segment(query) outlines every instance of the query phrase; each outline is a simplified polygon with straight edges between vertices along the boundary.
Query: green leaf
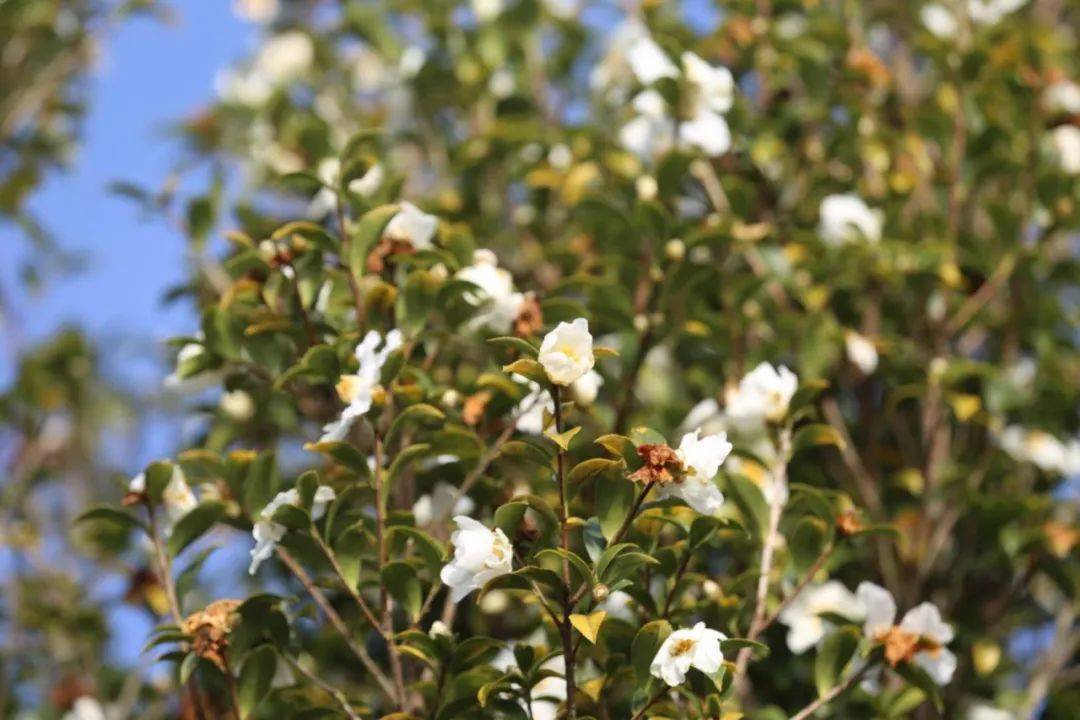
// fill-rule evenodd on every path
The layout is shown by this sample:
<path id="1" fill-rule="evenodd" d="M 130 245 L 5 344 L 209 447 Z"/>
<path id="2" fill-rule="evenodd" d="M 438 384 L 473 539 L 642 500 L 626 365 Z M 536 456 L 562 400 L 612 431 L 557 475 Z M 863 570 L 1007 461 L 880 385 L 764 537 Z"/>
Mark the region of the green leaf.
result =
<path id="1" fill-rule="evenodd" d="M 755 536 L 759 538 L 763 536 L 769 526 L 769 510 L 768 505 L 759 487 L 749 479 L 736 475 L 730 475 L 728 479 L 728 488 L 735 503 Z"/>
<path id="2" fill-rule="evenodd" d="M 620 477 L 612 477 L 605 475 L 598 477 L 594 485 L 595 490 L 597 518 L 605 538 L 610 542 L 625 520 L 635 500 L 636 494 L 636 486 L 631 482 Z"/>
<path id="3" fill-rule="evenodd" d="M 544 435 L 554 442 L 559 448 L 565 452 L 569 449 L 569 445 L 572 440 L 581 429 L 580 427 L 574 427 L 559 433 L 555 432 L 553 425 L 544 430 Z"/>
<path id="4" fill-rule="evenodd" d="M 640 683 L 647 682 L 650 676 L 649 668 L 657 652 L 662 644 L 672 632 L 671 625 L 665 620 L 657 620 L 646 624 L 637 632 L 632 642 L 631 651 L 631 662 Z"/>
<path id="5" fill-rule="evenodd" d="M 367 458 L 348 442 L 327 441 L 329 442 L 310 443 L 305 445 L 305 449 L 323 454 L 337 464 L 353 472 L 362 480 L 369 480 L 371 476 L 371 470 Z"/>
<path id="6" fill-rule="evenodd" d="M 732 658 L 741 650 L 745 648 L 750 648 L 758 659 L 768 656 L 770 652 L 768 646 L 758 642 L 747 639 L 739 638 L 728 638 L 721 641 L 721 650 L 725 658 Z"/>
<path id="7" fill-rule="evenodd" d="M 439 542 L 426 533 L 415 528 L 401 525 L 396 525 L 388 528 L 388 537 L 392 538 L 396 535 L 400 535 L 413 542 L 415 549 L 430 570 L 437 575 L 446 556 L 446 548 Z"/>
<path id="8" fill-rule="evenodd" d="M 801 427 L 796 432 L 792 442 L 792 452 L 797 453 L 811 447 L 827 445 L 832 445 L 842 450 L 845 446 L 844 441 L 836 431 L 828 425 L 817 423 L 811 423 Z"/>
<path id="9" fill-rule="evenodd" d="M 539 362 L 530 358 L 521 358 L 502 367 L 502 370 L 507 373 L 518 374 L 543 386 L 548 385 L 548 380 L 545 372 Z"/>
<path id="10" fill-rule="evenodd" d="M 364 214 L 356 224 L 349 241 L 346 256 L 343 260 L 356 278 L 361 278 L 366 272 L 366 261 L 370 252 L 380 240 L 387 225 L 399 210 L 398 204 L 389 204 L 377 207 Z"/>
<path id="11" fill-rule="evenodd" d="M 516 535 L 522 519 L 528 507 L 526 503 L 518 501 L 512 501 L 497 508 L 494 514 L 493 523 L 495 527 L 501 529 L 510 539 Z"/>
<path id="12" fill-rule="evenodd" d="M 931 702 L 939 713 L 943 711 L 944 705 L 941 689 L 923 669 L 910 663 L 902 663 L 895 668 L 896 672 L 910 684 L 920 689 Z"/>
<path id="13" fill-rule="evenodd" d="M 167 548 L 170 556 L 175 557 L 193 542 L 200 537 L 225 515 L 226 509 L 225 504 L 219 501 L 210 500 L 202 502 L 179 519 L 174 526 L 168 539 Z"/>
<path id="14" fill-rule="evenodd" d="M 243 485 L 243 495 L 245 508 L 250 515 L 254 515 L 269 503 L 274 495 L 277 485 L 276 462 L 275 455 L 271 452 L 265 452 L 260 454 L 250 463 Z"/>
<path id="15" fill-rule="evenodd" d="M 170 461 L 157 461 L 150 464 L 144 472 L 146 484 L 145 486 L 147 495 L 152 505 L 160 504 L 166 488 L 172 479 L 175 467 Z"/>
<path id="16" fill-rule="evenodd" d="M 422 589 L 414 568 L 406 562 L 389 562 L 383 569 L 381 577 L 392 598 L 403 607 L 415 623 L 418 618 L 422 603 Z"/>
<path id="17" fill-rule="evenodd" d="M 801 572 L 806 572 L 821 554 L 829 541 L 829 534 L 831 527 L 819 518 L 812 516 L 806 516 L 801 518 L 789 535 L 789 548 L 796 568 Z"/>
<path id="18" fill-rule="evenodd" d="M 237 690 L 241 716 L 246 719 L 256 708 L 269 691 L 276 671 L 277 661 L 276 653 L 271 645 L 261 645 L 253 650 L 247 655 L 240 672 Z"/>
<path id="19" fill-rule="evenodd" d="M 131 513 L 115 507 L 104 505 L 96 505 L 83 512 L 74 520 L 75 525 L 86 522 L 105 522 L 120 525 L 126 528 L 138 528 L 149 534 L 149 528 L 146 523 Z"/>
<path id="20" fill-rule="evenodd" d="M 841 674 L 853 655 L 858 645 L 860 634 L 856 628 L 849 626 L 845 626 L 829 634 L 824 640 L 816 658 L 814 669 L 815 683 L 819 696 L 823 696 L 836 685 Z"/>
<path id="21" fill-rule="evenodd" d="M 535 359 L 538 354 L 538 349 L 522 338 L 510 336 L 500 336 L 502 337 L 489 338 L 486 342 L 503 347 L 511 348 L 520 352 L 526 357 Z"/>
<path id="22" fill-rule="evenodd" d="M 409 406 L 400 412 L 387 432 L 385 438 L 385 444 L 389 445 L 396 436 L 408 426 L 435 426 L 445 421 L 445 413 L 432 405 L 424 403 L 419 403 Z"/>
<path id="23" fill-rule="evenodd" d="M 573 485 L 582 484 L 602 474 L 610 474 L 620 476 L 625 466 L 624 461 L 605 458 L 592 458 L 583 461 L 574 466 L 567 474 L 567 482 Z"/>
<path id="24" fill-rule="evenodd" d="M 410 446 L 400 451 L 390 466 L 387 473 L 387 482 L 392 483 L 410 463 L 426 455 L 432 447 L 429 444 L 421 443 L 410 445 Z"/>

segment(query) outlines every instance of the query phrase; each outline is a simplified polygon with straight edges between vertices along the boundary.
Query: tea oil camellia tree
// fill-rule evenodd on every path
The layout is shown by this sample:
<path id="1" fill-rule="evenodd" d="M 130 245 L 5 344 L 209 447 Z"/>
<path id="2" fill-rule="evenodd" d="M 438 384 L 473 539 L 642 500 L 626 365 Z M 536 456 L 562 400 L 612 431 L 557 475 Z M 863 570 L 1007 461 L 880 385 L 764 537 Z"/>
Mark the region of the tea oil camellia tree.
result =
<path id="1" fill-rule="evenodd" d="M 205 193 L 176 198 L 192 243 L 191 282 L 176 291 L 197 303 L 201 322 L 176 342 L 176 381 L 221 386 L 220 404 L 201 407 L 202 442 L 144 468 L 120 503 L 88 511 L 85 523 L 129 526 L 128 563 L 151 557 L 169 606 L 145 652 L 176 664 L 170 693 L 194 717 L 579 718 L 1067 718 L 1077 703 L 1077 476 L 1080 471 L 1076 282 L 1080 191 L 1080 99 L 1076 3 L 1048 1 L 626 3 L 520 0 L 455 2 L 244 2 L 237 8 L 262 27 L 264 41 L 252 57 L 220 75 L 217 101 L 183 124 L 189 163 L 207 162 L 218 178 Z M 251 548 L 250 581 L 198 571 L 223 543 Z"/>

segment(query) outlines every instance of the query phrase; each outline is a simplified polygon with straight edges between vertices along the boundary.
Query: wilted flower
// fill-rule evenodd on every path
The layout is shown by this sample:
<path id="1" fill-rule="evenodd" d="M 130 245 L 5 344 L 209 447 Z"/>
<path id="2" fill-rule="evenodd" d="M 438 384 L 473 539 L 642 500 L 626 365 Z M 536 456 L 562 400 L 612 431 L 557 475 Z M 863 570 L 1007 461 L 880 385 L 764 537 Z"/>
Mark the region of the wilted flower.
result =
<path id="1" fill-rule="evenodd" d="M 454 518 L 458 528 L 450 537 L 455 549 L 454 559 L 442 568 L 440 575 L 441 581 L 451 589 L 451 600 L 456 603 L 494 578 L 512 571 L 513 547 L 501 528 L 492 530 L 465 515 L 460 515 Z"/>
<path id="2" fill-rule="evenodd" d="M 947 684 L 951 679 L 957 664 L 956 656 L 945 647 L 953 638 L 953 629 L 942 621 L 939 610 L 932 603 L 924 602 L 908 611 L 899 625 L 894 625 L 897 611 L 894 599 L 887 590 L 873 583 L 863 581 L 857 588 L 856 595 L 865 609 L 865 621 L 864 632 L 867 638 L 884 646 L 886 660 L 894 667 L 902 662 L 913 662 L 924 670 L 939 685 Z"/>
<path id="3" fill-rule="evenodd" d="M 263 561 L 272 555 L 277 544 L 286 532 L 286 527 L 271 520 L 278 509 L 286 505 L 300 506 L 299 492 L 295 488 L 278 493 L 261 511 L 259 520 L 255 522 L 252 533 L 256 543 L 250 553 L 252 558 L 248 573 L 254 575 Z M 314 494 L 310 516 L 313 521 L 321 519 L 329 505 L 336 497 L 335 491 L 330 486 L 319 486 Z"/>
<path id="4" fill-rule="evenodd" d="M 341 400 L 347 404 L 339 419 L 324 426 L 320 442 L 342 440 L 355 421 L 369 411 L 373 403 L 375 390 L 379 384 L 381 371 L 391 353 L 401 347 L 404 340 L 400 330 L 394 329 L 387 333 L 384 340 L 381 334 L 373 330 L 368 332 L 355 351 L 355 355 L 360 365 L 357 374 L 343 375 L 337 385 L 337 391 Z M 380 344 L 382 348 L 377 350 Z"/>
<path id="5" fill-rule="evenodd" d="M 755 424 L 764 421 L 779 422 L 786 416 L 790 402 L 797 388 L 798 382 L 797 376 L 784 366 L 777 368 L 766 362 L 762 362 L 752 371 L 742 378 L 737 388 L 731 388 L 725 394 L 725 412 L 735 422 L 741 424 Z"/>
<path id="6" fill-rule="evenodd" d="M 880 210 L 873 210 L 860 198 L 853 194 L 833 194 L 824 198 L 820 207 L 820 221 L 818 233 L 828 245 L 838 245 L 855 242 L 861 239 L 874 243 L 880 241 L 882 234 L 883 216 Z"/>
<path id="7" fill-rule="evenodd" d="M 661 646 L 650 666 L 650 672 L 653 676 L 661 679 L 670 686 L 677 686 L 684 682 L 688 671 L 693 667 L 708 675 L 718 672 L 723 663 L 723 656 L 719 642 L 727 637 L 720 632 L 707 628 L 703 622 L 699 622 L 692 629 L 680 629 L 671 633 Z"/>
<path id="8" fill-rule="evenodd" d="M 181 628 L 184 633 L 191 636 L 191 651 L 198 656 L 213 663 L 223 670 L 227 667 L 228 636 L 235 623 L 237 609 L 241 604 L 241 600 L 223 599 L 212 602 L 203 610 L 193 613 L 183 620 Z"/>
<path id="9" fill-rule="evenodd" d="M 452 515 L 466 515 L 472 511 L 475 505 L 471 498 L 463 494 L 459 498 L 457 488 L 443 481 L 437 481 L 434 486 L 431 493 L 423 495 L 415 502 L 412 509 L 417 526 L 423 527 L 439 521 Z"/>
<path id="10" fill-rule="evenodd" d="M 803 589 L 795 598 L 779 615 L 778 620 L 788 626 L 787 644 L 792 653 L 801 654 L 818 643 L 832 627 L 831 623 L 822 616 L 826 613 L 832 613 L 854 619 L 861 619 L 865 612 L 862 604 L 854 594 L 838 581 L 832 580 L 822 584 L 809 586 Z"/>
<path id="11" fill-rule="evenodd" d="M 523 294 L 515 291 L 512 274 L 505 269 L 499 268 L 497 258 L 491 250 L 479 249 L 474 252 L 473 265 L 463 268 L 456 273 L 456 278 L 472 283 L 478 287 L 478 291 L 466 297 L 473 305 L 485 307 L 470 321 L 470 327 L 475 328 L 485 327 L 494 332 L 504 334 L 510 331 L 522 308 L 525 298 Z"/>
<path id="12" fill-rule="evenodd" d="M 674 497 L 682 500 L 699 513 L 710 516 L 715 514 L 723 504 L 723 496 L 713 481 L 721 465 L 732 450 L 732 444 L 728 441 L 725 433 L 700 438 L 700 431 L 696 430 L 684 435 L 675 454 L 682 467 L 682 473 L 674 482 L 662 485 L 659 492 L 662 497 Z"/>
<path id="13" fill-rule="evenodd" d="M 876 348 L 872 340 L 854 331 L 845 331 L 845 348 L 848 359 L 853 364 L 865 375 L 870 375 L 876 370 L 879 359 Z"/>
<path id="14" fill-rule="evenodd" d="M 560 386 L 570 385 L 591 370 L 595 361 L 593 353 L 593 340 L 588 328 L 587 320 L 579 318 L 570 323 L 562 322 L 543 339 L 539 352 L 538 360 L 551 382 Z"/>
<path id="15" fill-rule="evenodd" d="M 1051 142 L 1059 165 L 1064 172 L 1071 175 L 1080 175 L 1080 127 L 1069 124 L 1056 126 L 1051 132 Z"/>

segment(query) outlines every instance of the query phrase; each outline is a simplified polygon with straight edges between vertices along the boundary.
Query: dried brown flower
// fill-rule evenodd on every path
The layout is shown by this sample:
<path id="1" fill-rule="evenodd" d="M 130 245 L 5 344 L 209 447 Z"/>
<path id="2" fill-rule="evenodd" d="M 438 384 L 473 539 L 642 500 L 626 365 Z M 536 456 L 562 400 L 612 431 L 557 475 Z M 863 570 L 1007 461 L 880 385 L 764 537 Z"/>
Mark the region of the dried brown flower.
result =
<path id="1" fill-rule="evenodd" d="M 366 260 L 366 268 L 369 272 L 377 274 L 382 273 L 386 266 L 388 257 L 399 255 L 406 255 L 414 253 L 415 249 L 410 241 L 387 236 L 383 236 L 371 251 Z"/>
<path id="2" fill-rule="evenodd" d="M 836 520 L 836 526 L 842 536 L 851 536 L 859 532 L 865 527 L 861 519 L 856 511 L 850 509 L 841 513 Z"/>
<path id="3" fill-rule="evenodd" d="M 192 636 L 192 651 L 197 655 L 212 662 L 224 671 L 226 667 L 226 653 L 228 646 L 228 636 L 235 623 L 237 609 L 242 601 L 230 599 L 221 599 L 213 602 L 203 610 L 193 613 L 184 620 L 182 627 L 183 632 Z"/>
<path id="4" fill-rule="evenodd" d="M 462 411 L 463 420 L 469 427 L 474 426 L 479 423 L 482 418 L 487 405 L 493 395 L 488 391 L 482 391 L 467 397 L 463 404 Z"/>
<path id="5" fill-rule="evenodd" d="M 528 337 L 537 333 L 543 328 L 543 316 L 539 302 L 534 295 L 530 293 L 524 298 L 514 323 L 514 334 L 520 337 Z"/>
<path id="6" fill-rule="evenodd" d="M 662 485 L 678 481 L 683 473 L 683 465 L 674 449 L 664 444 L 646 444 L 637 447 L 637 453 L 644 463 L 642 467 L 630 475 L 629 480 L 646 483 L 653 482 Z"/>

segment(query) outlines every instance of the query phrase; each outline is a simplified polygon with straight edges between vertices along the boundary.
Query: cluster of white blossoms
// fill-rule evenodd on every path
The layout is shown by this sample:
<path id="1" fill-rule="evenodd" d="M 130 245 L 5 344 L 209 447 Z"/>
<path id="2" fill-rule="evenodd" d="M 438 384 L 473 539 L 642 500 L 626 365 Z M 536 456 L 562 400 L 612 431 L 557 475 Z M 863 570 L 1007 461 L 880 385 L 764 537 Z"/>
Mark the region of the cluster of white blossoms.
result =
<path id="1" fill-rule="evenodd" d="M 672 687 L 684 683 L 689 669 L 694 668 L 708 675 L 716 674 L 723 665 L 723 657 L 720 642 L 727 637 L 718 631 L 707 628 L 703 622 L 698 622 L 693 628 L 676 630 L 670 634 L 662 644 L 650 665 L 650 673 Z"/>
<path id="2" fill-rule="evenodd" d="M 722 505 L 724 500 L 722 493 L 713 481 L 721 465 L 728 456 L 733 448 L 725 433 L 700 437 L 700 430 L 696 430 L 683 436 L 675 452 L 685 474 L 676 482 L 660 485 L 658 492 L 661 498 L 677 498 L 682 500 L 698 513 L 709 516 L 715 515 Z"/>
<path id="3" fill-rule="evenodd" d="M 500 528 L 490 529 L 481 523 L 465 515 L 460 515 L 454 518 L 458 528 L 451 536 L 451 542 L 454 546 L 454 558 L 441 569 L 440 578 L 450 589 L 451 602 L 459 602 L 474 590 L 481 589 L 489 580 L 512 571 L 513 549 L 511 543 Z"/>
<path id="4" fill-rule="evenodd" d="M 261 564 L 272 555 L 277 544 L 285 534 L 287 528 L 281 524 L 273 522 L 272 518 L 279 508 L 287 505 L 300 506 L 300 498 L 298 490 L 294 488 L 278 493 L 263 509 L 253 527 L 252 534 L 256 544 L 250 552 L 251 558 L 249 574 L 254 575 Z M 313 521 L 318 521 L 325 513 L 328 506 L 335 498 L 336 494 L 333 488 L 324 485 L 317 488 L 313 497 L 310 516 Z"/>
<path id="5" fill-rule="evenodd" d="M 827 245 L 837 246 L 864 240 L 871 243 L 878 243 L 882 237 L 883 215 L 880 210 L 871 209 L 858 195 L 850 194 L 830 194 L 822 200 L 819 213 L 820 217 L 818 232 Z"/>
<path id="6" fill-rule="evenodd" d="M 230 69 L 218 75 L 215 83 L 218 94 L 224 101 L 247 106 L 262 106 L 277 89 L 304 76 L 309 70 L 315 59 L 314 43 L 309 35 L 299 30 L 290 30 L 273 36 L 263 44 L 248 67 L 243 69 Z"/>
<path id="7" fill-rule="evenodd" d="M 486 249 L 477 249 L 474 253 L 473 264 L 458 271 L 454 277 L 477 286 L 477 291 L 468 295 L 467 299 L 475 306 L 483 308 L 469 322 L 470 329 L 486 328 L 496 333 L 505 334 L 509 332 L 520 313 L 526 300 L 526 294 L 516 291 L 511 273 L 507 270 L 498 266 L 498 259 L 493 251 Z"/>
<path id="8" fill-rule="evenodd" d="M 324 426 L 320 442 L 341 441 L 356 420 L 368 412 L 372 407 L 376 390 L 379 386 L 381 371 L 390 354 L 402 346 L 403 338 L 400 330 L 395 329 L 388 332 L 385 337 L 373 330 L 368 332 L 355 350 L 355 356 L 359 364 L 359 368 L 356 374 L 343 375 L 337 385 L 337 393 L 346 406 L 337 420 Z"/>
<path id="9" fill-rule="evenodd" d="M 967 0 L 965 9 L 968 17 L 975 26 L 993 26 L 1026 4 L 1028 0 Z M 922 7 L 919 14 L 920 20 L 929 32 L 941 40 L 950 40 L 956 37 L 960 28 L 960 23 L 956 11 L 939 2 L 931 2 Z"/>
<path id="10" fill-rule="evenodd" d="M 1080 475 L 1080 439 L 1074 439 L 1067 442 L 1063 442 L 1049 433 L 1035 429 L 1028 429 L 1015 425 L 1010 425 L 999 434 L 998 441 L 1002 449 L 1017 461 L 1030 463 L 1044 471 L 1063 475 L 1069 477 Z"/>

